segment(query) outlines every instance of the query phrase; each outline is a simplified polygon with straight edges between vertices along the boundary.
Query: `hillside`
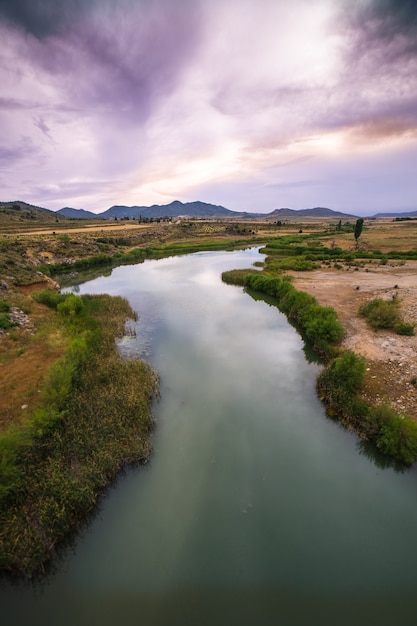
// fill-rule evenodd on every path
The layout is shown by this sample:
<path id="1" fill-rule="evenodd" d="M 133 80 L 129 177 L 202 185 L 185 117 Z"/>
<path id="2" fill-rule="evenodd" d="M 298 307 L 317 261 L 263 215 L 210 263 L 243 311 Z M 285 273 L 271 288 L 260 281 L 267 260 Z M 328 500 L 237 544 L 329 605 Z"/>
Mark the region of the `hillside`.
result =
<path id="1" fill-rule="evenodd" d="M 71 219 L 94 219 L 98 217 L 98 215 L 92 212 L 81 209 L 76 209 L 68 207 L 64 207 L 55 213 Z"/>
<path id="2" fill-rule="evenodd" d="M 58 222 L 64 224 L 68 221 L 64 216 L 58 216 L 55 212 L 20 201 L 14 201 L 12 202 L 0 202 L 0 226 L 3 233 L 20 230 L 23 226 L 25 230 L 33 230 L 45 225 L 52 226 Z"/>
<path id="3" fill-rule="evenodd" d="M 378 213 L 373 216 L 373 218 L 410 218 L 417 217 L 417 210 L 409 212 L 384 212 Z"/>
<path id="4" fill-rule="evenodd" d="M 314 207 L 316 208 L 295 210 L 294 209 L 284 208 L 277 209 L 272 212 L 268 214 L 268 217 L 287 218 L 302 217 L 335 218 L 344 219 L 348 218 L 355 219 L 358 217 L 357 216 L 336 211 L 334 211 L 328 208 L 320 207 Z"/>
<path id="5" fill-rule="evenodd" d="M 103 212 L 96 214 L 81 209 L 63 208 L 58 213 L 70 218 L 93 219 L 122 219 L 126 218 L 133 219 L 145 219 L 169 217 L 175 217 L 216 218 L 221 219 L 230 218 L 258 220 L 265 219 L 275 219 L 305 217 L 344 219 L 352 219 L 356 216 L 320 207 L 297 210 L 286 208 L 277 209 L 269 213 L 253 213 L 233 211 L 222 206 L 198 201 L 186 203 L 177 200 L 165 205 L 137 206 L 115 205 Z"/>
<path id="6" fill-rule="evenodd" d="M 234 217 L 240 214 L 229 210 L 221 206 L 211 204 L 197 201 L 195 202 L 183 203 L 179 201 L 174 201 L 167 205 L 137 206 L 128 207 L 126 206 L 114 206 L 99 215 L 102 218 L 128 217 L 133 218 L 151 218 L 174 217 L 184 216 L 191 217 Z"/>
<path id="7" fill-rule="evenodd" d="M 8 220 L 19 219 L 40 219 L 40 217 L 48 218 L 55 217 L 55 213 L 47 209 L 26 203 L 22 201 L 12 201 L 8 202 L 0 202 L 0 214 L 6 216 Z"/>

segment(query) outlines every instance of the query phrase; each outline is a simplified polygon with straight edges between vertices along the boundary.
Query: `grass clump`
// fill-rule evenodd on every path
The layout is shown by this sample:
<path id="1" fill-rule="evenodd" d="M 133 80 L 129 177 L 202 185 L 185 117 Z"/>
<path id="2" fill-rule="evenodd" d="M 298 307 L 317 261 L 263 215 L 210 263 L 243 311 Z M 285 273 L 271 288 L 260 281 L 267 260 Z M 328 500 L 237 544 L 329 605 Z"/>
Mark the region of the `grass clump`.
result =
<path id="1" fill-rule="evenodd" d="M 7 301 L 0 299 L 0 329 L 7 330 L 17 325 L 11 320 L 9 315 L 10 307 L 9 303 Z"/>
<path id="2" fill-rule="evenodd" d="M 228 271 L 222 273 L 222 280 L 228 284 L 243 286 L 245 285 L 245 280 L 248 274 L 254 273 L 252 269 L 237 269 Z"/>
<path id="3" fill-rule="evenodd" d="M 17 326 L 17 324 L 11 320 L 9 314 L 5 313 L 0 313 L 0 329 L 5 330 L 7 330 L 13 327 Z"/>
<path id="4" fill-rule="evenodd" d="M 33 297 L 38 303 L 43 304 L 53 309 L 57 309 L 58 304 L 64 302 L 66 298 L 66 295 L 61 293 L 57 291 L 53 291 L 48 289 L 44 289 L 44 290 L 34 293 Z"/>
<path id="5" fill-rule="evenodd" d="M 0 313 L 8 313 L 10 310 L 10 306 L 8 302 L 2 299 L 0 299 Z"/>
<path id="6" fill-rule="evenodd" d="M 367 322 L 372 328 L 377 329 L 381 328 L 386 329 L 394 328 L 394 326 L 399 322 L 399 301 L 396 297 L 390 300 L 384 300 L 377 298 L 369 301 L 362 305 L 359 310 L 359 315 L 366 318 Z"/>
<path id="7" fill-rule="evenodd" d="M 126 463 L 146 460 L 150 453 L 149 434 L 151 427 L 150 401 L 156 391 L 156 376 L 142 360 L 121 360 L 114 341 L 115 335 L 122 333 L 125 320 L 134 315 L 125 299 L 106 296 L 81 296 L 56 294 L 51 297 L 44 294 L 36 297 L 55 308 L 71 340 L 65 356 L 50 369 L 49 380 L 42 394 L 42 402 L 24 424 L 10 428 L 0 436 L 0 570 L 29 575 L 42 569 L 54 554 L 55 547 L 94 507 L 100 493 Z"/>
<path id="8" fill-rule="evenodd" d="M 387 300 L 376 298 L 364 303 L 359 309 L 359 315 L 366 318 L 369 325 L 374 329 L 392 329 L 400 335 L 414 335 L 414 325 L 410 323 L 404 322 L 401 318 L 399 310 L 400 306 L 400 302 L 398 298 L 394 298 Z"/>
<path id="9" fill-rule="evenodd" d="M 415 325 L 411 323 L 401 320 L 396 324 L 394 328 L 395 332 L 399 335 L 408 336 L 414 336 L 415 332 Z"/>

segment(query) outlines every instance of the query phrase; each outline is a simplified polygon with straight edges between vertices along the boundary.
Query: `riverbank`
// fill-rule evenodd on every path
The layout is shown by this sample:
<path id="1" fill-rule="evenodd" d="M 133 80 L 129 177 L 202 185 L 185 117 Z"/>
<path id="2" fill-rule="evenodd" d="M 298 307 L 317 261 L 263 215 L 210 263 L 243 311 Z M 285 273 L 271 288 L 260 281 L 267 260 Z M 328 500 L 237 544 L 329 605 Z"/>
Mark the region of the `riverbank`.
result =
<path id="1" fill-rule="evenodd" d="M 391 299 L 395 297 L 400 300 L 401 314 L 406 322 L 415 323 L 417 319 L 417 286 L 415 280 L 417 269 L 417 261 L 408 261 L 402 265 L 371 265 L 365 269 L 344 271 L 329 269 L 310 272 L 290 272 L 295 287 L 314 296 L 321 305 L 334 307 L 345 329 L 345 334 L 341 344 L 342 349 L 352 350 L 366 359 L 367 369 L 365 374 L 363 394 L 366 400 L 373 404 L 388 403 L 392 408 L 417 420 L 417 336 L 401 336 L 390 330 L 380 329 L 374 331 L 358 313 L 360 305 L 374 298 Z"/>
<path id="2" fill-rule="evenodd" d="M 148 365 L 139 360 L 123 360 L 116 349 L 114 338 L 122 334 L 126 319 L 135 315 L 125 299 L 106 296 L 77 296 L 47 291 L 36 295 L 38 302 L 53 308 L 68 341 L 64 356 L 54 364 L 35 409 L 27 414 L 26 419 L 8 428 L 0 437 L 1 468 L 0 473 L 0 570 L 30 576 L 44 570 L 56 552 L 57 547 L 95 507 L 100 495 L 126 463 L 146 462 L 151 452 L 149 435 L 152 427 L 150 404 L 157 391 L 157 377 Z"/>
<path id="3" fill-rule="evenodd" d="M 259 272 L 255 273 L 251 270 L 238 270 L 224 273 L 222 277 L 225 282 L 240 285 L 259 292 L 275 299 L 277 306 L 299 330 L 306 340 L 310 342 L 314 350 L 324 357 L 326 365 L 317 379 L 317 390 L 327 409 L 329 415 L 336 418 L 345 426 L 352 430 L 361 438 L 372 443 L 385 455 L 406 465 L 412 465 L 417 459 L 417 422 L 403 412 L 398 412 L 398 405 L 390 406 L 384 397 L 369 397 L 369 389 L 365 385 L 365 373 L 369 378 L 371 369 L 364 358 L 341 344 L 344 332 L 334 308 L 327 305 L 323 306 L 313 295 L 294 287 L 290 276 L 273 276 Z"/>

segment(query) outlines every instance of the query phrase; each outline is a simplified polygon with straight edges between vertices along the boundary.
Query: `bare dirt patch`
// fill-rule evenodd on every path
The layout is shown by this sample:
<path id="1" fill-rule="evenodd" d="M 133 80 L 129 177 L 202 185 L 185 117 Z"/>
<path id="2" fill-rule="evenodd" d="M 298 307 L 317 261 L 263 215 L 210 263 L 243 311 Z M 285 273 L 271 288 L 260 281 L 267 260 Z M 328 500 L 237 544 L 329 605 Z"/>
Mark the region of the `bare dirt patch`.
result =
<path id="1" fill-rule="evenodd" d="M 64 354 L 67 342 L 51 311 L 33 302 L 28 314 L 26 323 L 5 333 L 0 336 L 0 432 L 4 430 L 12 423 L 18 423 L 25 419 L 28 412 L 33 412 L 40 402 L 40 396 L 51 366 L 55 362 Z"/>
<path id="2" fill-rule="evenodd" d="M 111 223 L 105 223 L 87 224 L 83 227 L 65 228 L 55 228 L 51 227 L 46 229 L 32 230 L 20 230 L 18 235 L 27 235 L 31 236 L 36 235 L 75 234 L 91 232 L 112 232 L 117 233 L 140 229 L 144 230 L 149 229 L 149 225 L 145 224 L 135 223 L 123 222 L 119 224 Z"/>
<path id="3" fill-rule="evenodd" d="M 398 296 L 401 303 L 401 314 L 406 322 L 417 323 L 417 261 L 409 261 L 402 266 L 379 265 L 370 266 L 364 270 L 322 270 L 292 273 L 295 287 L 314 296 L 321 305 L 334 307 L 346 331 L 342 347 L 365 357 L 368 365 L 364 395 L 372 402 L 387 401 L 401 413 L 405 413 L 417 419 L 417 336 L 399 336 L 394 331 L 381 330 L 375 331 L 369 327 L 364 319 L 358 316 L 358 311 L 361 304 L 376 297 L 387 299 Z"/>

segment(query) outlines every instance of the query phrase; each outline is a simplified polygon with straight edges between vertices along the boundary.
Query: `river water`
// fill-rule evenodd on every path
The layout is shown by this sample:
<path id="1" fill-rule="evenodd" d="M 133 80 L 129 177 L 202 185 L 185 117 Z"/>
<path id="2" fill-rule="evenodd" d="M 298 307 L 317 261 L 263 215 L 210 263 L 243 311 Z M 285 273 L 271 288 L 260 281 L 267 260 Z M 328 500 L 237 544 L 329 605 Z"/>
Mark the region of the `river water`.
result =
<path id="1" fill-rule="evenodd" d="M 96 279 L 77 288 L 81 293 L 108 293 L 127 297 L 140 318 L 130 325 L 131 333 L 119 345 L 125 355 L 146 357 L 161 374 L 161 398 L 155 405 L 154 454 L 146 467 L 129 469 L 107 493 L 96 516 L 65 552 L 54 573 L 39 585 L 13 585 L 3 582 L 0 588 L 0 619 L 3 626 L 115 626 L 120 624 L 149 626 L 318 625 L 413 625 L 417 623 L 417 476 L 414 470 L 401 473 L 378 465 L 359 445 L 355 437 L 327 418 L 314 390 L 320 365 L 307 362 L 301 338 L 276 308 L 251 297 L 240 288 L 223 284 L 219 276 L 223 270 L 249 266 L 263 257 L 255 249 L 235 252 L 198 253 L 114 269 L 110 277 Z"/>

